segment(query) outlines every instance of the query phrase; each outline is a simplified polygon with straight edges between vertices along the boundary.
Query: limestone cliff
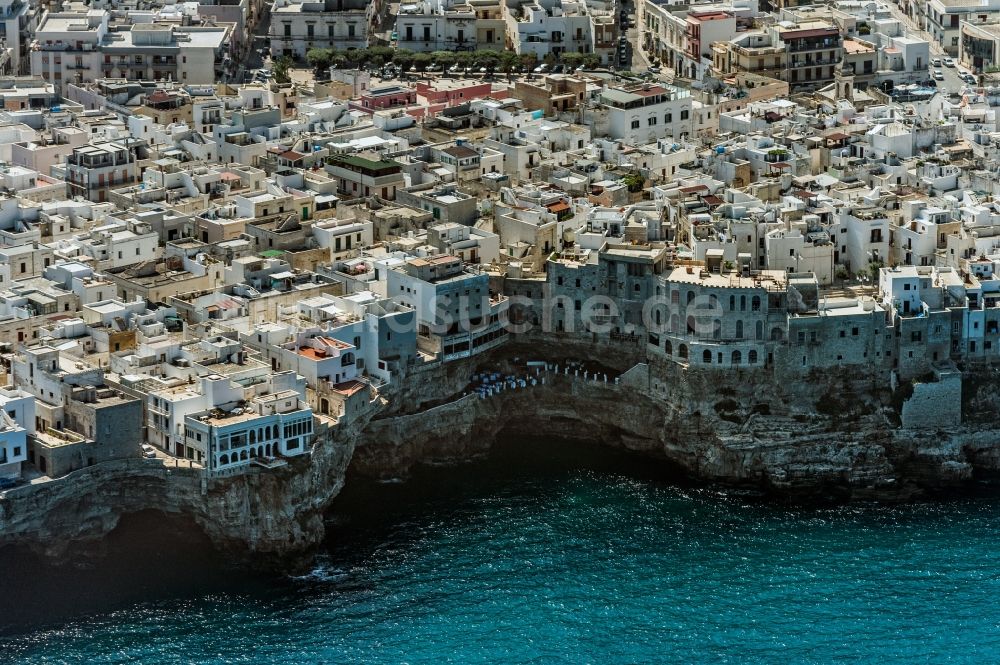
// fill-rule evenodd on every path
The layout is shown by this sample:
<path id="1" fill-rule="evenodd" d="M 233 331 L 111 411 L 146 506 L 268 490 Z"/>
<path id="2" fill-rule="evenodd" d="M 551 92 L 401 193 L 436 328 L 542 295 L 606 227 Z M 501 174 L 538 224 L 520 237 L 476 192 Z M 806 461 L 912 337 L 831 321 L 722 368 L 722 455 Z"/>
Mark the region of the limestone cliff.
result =
<path id="1" fill-rule="evenodd" d="M 311 453 L 279 469 L 204 481 L 196 470 L 144 460 L 125 460 L 84 469 L 54 482 L 11 490 L 0 496 L 0 545 L 19 543 L 55 560 L 66 556 L 70 543 L 97 542 L 126 514 L 151 509 L 188 516 L 219 546 L 249 564 L 265 567 L 308 554 L 324 537 L 323 515 L 343 486 L 348 469 L 380 477 L 403 476 L 417 463 L 464 460 L 485 453 L 497 439 L 504 436 L 599 441 L 663 460 L 702 480 L 754 488 L 781 495 L 815 498 L 871 498 L 903 500 L 928 492 L 958 487 L 1000 471 L 1000 434 L 991 421 L 993 390 L 973 390 L 962 405 L 968 421 L 961 427 L 906 429 L 899 426 L 900 397 L 867 378 L 844 372 L 780 379 L 764 370 L 722 373 L 655 361 L 643 362 L 638 348 L 616 349 L 570 343 L 509 345 L 491 356 L 446 364 L 434 363 L 414 369 L 350 424 L 321 423 Z M 598 381 L 549 371 L 544 385 L 504 392 L 494 397 L 462 396 L 470 375 L 482 366 L 524 372 L 515 358 L 563 363 L 566 357 L 606 358 Z M 981 385 L 981 376 L 975 374 L 963 382 Z"/>

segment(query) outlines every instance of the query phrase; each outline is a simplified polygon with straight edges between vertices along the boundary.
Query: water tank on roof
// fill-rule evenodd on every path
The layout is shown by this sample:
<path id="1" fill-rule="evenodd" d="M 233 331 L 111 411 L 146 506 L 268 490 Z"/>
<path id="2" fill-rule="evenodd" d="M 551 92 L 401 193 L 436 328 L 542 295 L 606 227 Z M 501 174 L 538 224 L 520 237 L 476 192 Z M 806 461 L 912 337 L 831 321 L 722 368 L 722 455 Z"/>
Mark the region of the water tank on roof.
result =
<path id="1" fill-rule="evenodd" d="M 724 154 L 726 150 L 724 146 L 717 146 L 715 150 L 717 154 Z"/>

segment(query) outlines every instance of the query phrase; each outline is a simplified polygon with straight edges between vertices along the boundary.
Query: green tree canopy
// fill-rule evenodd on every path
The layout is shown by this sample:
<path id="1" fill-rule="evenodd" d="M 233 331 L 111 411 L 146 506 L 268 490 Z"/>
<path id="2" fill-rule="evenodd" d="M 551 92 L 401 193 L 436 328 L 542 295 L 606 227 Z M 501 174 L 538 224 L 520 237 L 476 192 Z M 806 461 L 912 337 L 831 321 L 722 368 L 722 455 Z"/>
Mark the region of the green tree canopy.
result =
<path id="1" fill-rule="evenodd" d="M 332 49 L 324 48 L 311 48 L 306 55 L 306 59 L 309 64 L 317 70 L 323 70 L 328 68 L 332 63 L 334 53 Z"/>
<path id="2" fill-rule="evenodd" d="M 274 77 L 276 83 L 286 83 L 290 82 L 289 69 L 293 63 L 292 59 L 288 55 L 283 55 L 277 59 L 274 63 L 273 71 Z"/>

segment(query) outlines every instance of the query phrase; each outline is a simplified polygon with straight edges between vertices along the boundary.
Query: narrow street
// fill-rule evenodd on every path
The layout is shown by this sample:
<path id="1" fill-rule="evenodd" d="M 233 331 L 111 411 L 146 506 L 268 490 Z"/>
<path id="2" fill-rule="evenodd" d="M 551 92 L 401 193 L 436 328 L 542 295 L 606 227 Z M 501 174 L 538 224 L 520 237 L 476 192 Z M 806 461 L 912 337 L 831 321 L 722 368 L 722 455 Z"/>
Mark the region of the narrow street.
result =
<path id="1" fill-rule="evenodd" d="M 926 40 L 929 44 L 929 50 L 932 58 L 938 58 L 943 59 L 949 57 L 940 43 L 935 40 L 933 36 L 919 27 L 916 20 L 908 16 L 894 3 L 889 2 L 887 5 L 893 17 L 901 21 L 906 27 L 909 34 L 914 37 Z M 967 85 L 959 76 L 960 70 L 956 63 L 956 67 L 938 66 L 929 66 L 929 72 L 939 68 L 944 76 L 944 81 L 936 81 L 939 90 L 947 92 L 961 92 Z"/>
<path id="2" fill-rule="evenodd" d="M 641 73 L 645 71 L 649 68 L 650 64 L 646 56 L 641 47 L 641 40 L 638 22 L 638 17 L 634 2 L 624 2 L 622 6 L 628 12 L 629 18 L 629 26 L 626 32 L 626 37 L 630 45 L 631 65 L 631 71 Z"/>

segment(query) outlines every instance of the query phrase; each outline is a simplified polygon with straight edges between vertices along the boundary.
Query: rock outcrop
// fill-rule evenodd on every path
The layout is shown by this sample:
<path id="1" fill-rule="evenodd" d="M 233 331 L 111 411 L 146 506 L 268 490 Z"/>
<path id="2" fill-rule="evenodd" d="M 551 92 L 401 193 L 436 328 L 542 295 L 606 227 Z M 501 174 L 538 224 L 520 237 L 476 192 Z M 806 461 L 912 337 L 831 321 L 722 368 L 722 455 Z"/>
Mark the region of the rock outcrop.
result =
<path id="1" fill-rule="evenodd" d="M 798 498 L 906 500 L 919 495 L 966 486 L 974 477 L 994 477 L 1000 469 L 1000 429 L 993 429 L 991 391 L 976 390 L 964 403 L 965 425 L 931 431 L 900 428 L 898 399 L 868 378 L 834 373 L 795 378 L 775 377 L 764 370 L 724 373 L 652 361 L 646 365 L 635 348 L 629 353 L 562 343 L 507 346 L 493 356 L 445 364 L 433 363 L 412 370 L 350 423 L 322 422 L 310 455 L 291 460 L 287 467 L 206 480 L 197 470 L 145 460 L 126 460 L 94 466 L 53 481 L 0 494 L 0 545 L 24 545 L 53 560 L 65 559 L 72 543 L 97 542 L 116 526 L 121 515 L 152 509 L 187 516 L 234 558 L 259 567 L 288 566 L 290 560 L 304 561 L 324 536 L 323 516 L 343 486 L 348 471 L 382 477 L 404 477 L 415 464 L 461 461 L 484 454 L 499 437 L 598 441 L 663 460 L 702 480 Z M 479 366 L 525 372 L 512 358 L 548 359 L 554 366 L 568 357 L 604 358 L 609 381 L 547 371 L 544 385 L 506 391 L 486 399 L 462 393 Z"/>

